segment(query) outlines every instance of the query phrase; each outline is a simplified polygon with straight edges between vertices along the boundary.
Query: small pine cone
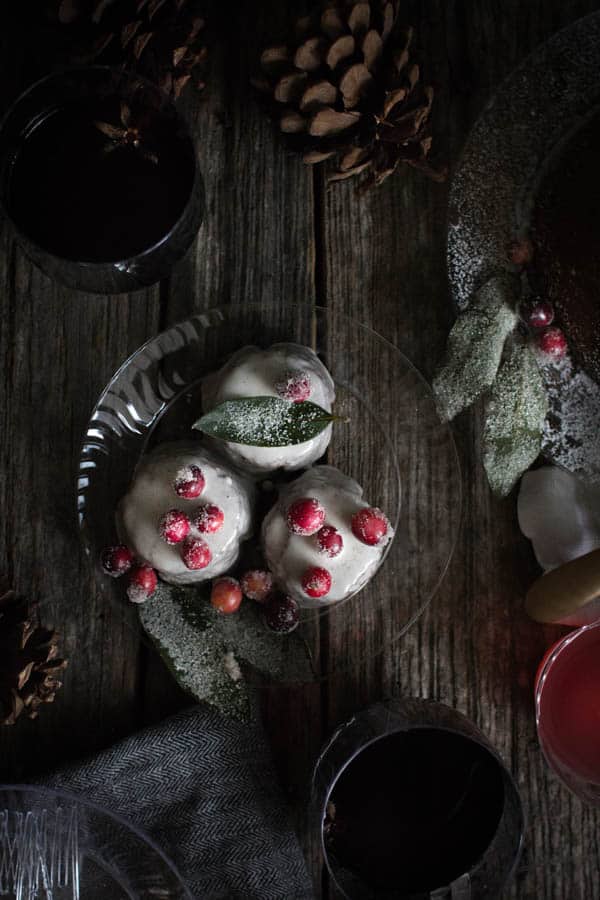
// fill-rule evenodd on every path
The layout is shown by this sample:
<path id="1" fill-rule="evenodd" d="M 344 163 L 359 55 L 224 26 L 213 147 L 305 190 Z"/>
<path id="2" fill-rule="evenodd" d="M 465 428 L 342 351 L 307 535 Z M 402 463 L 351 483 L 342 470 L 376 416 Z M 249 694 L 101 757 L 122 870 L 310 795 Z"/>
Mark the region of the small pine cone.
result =
<path id="1" fill-rule="evenodd" d="M 208 49 L 204 41 L 206 30 L 201 6 L 197 0 L 63 0 L 55 10 L 55 20 L 65 26 L 66 55 L 70 61 L 79 64 L 102 63 L 117 65 L 153 80 L 164 90 L 176 99 L 188 84 L 194 84 L 198 90 L 204 89 L 208 60 Z"/>
<path id="2" fill-rule="evenodd" d="M 58 657 L 58 634 L 39 625 L 35 608 L 28 605 L 27 601 L 16 596 L 4 579 L 0 577 L 0 724 L 13 725 L 22 713 L 31 718 L 36 718 L 40 705 L 53 701 L 56 693 L 61 686 L 59 675 L 67 665 L 67 661 Z"/>
<path id="3" fill-rule="evenodd" d="M 367 184 L 380 184 L 402 163 L 421 169 L 437 180 L 443 180 L 445 172 L 433 168 L 428 161 L 431 144 L 429 124 L 434 89 L 421 83 L 419 66 L 410 59 L 412 28 L 400 37 L 397 25 L 397 3 L 386 0 L 340 0 L 324 7 L 320 13 L 299 19 L 293 42 L 266 47 L 261 56 L 261 75 L 252 81 L 269 102 L 270 110 L 293 149 L 301 153 L 305 163 L 312 164 L 335 158 L 337 168 L 330 180 L 342 180 L 363 172 L 368 173 Z"/>

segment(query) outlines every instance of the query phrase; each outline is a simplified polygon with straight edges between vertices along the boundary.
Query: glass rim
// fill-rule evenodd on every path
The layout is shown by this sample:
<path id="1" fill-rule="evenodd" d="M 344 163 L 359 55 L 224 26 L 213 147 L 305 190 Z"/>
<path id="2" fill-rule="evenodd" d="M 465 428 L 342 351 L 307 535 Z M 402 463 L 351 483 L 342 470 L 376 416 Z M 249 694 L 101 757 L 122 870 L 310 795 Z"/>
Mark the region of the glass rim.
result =
<path id="1" fill-rule="evenodd" d="M 142 260 L 157 250 L 168 241 L 184 217 L 198 181 L 203 192 L 203 181 L 196 150 L 196 143 L 185 119 L 169 96 L 152 80 L 133 71 L 116 66 L 96 64 L 90 65 L 81 64 L 64 66 L 42 76 L 22 91 L 12 102 L 0 119 L 0 139 L 7 124 L 21 103 L 41 87 L 67 75 L 86 72 L 98 72 L 111 73 L 127 80 L 136 80 L 150 88 L 172 108 L 188 142 L 192 150 L 193 174 L 189 195 L 179 215 L 166 234 L 153 244 L 135 255 L 114 260 L 98 261 L 90 261 L 67 258 L 49 250 L 32 238 L 17 224 L 10 213 L 4 200 L 3 192 L 0 191 L 0 213 L 4 215 L 20 238 L 38 251 L 67 265 L 72 265 L 91 271 L 99 271 L 109 268 L 125 267 L 135 261 Z"/>
<path id="2" fill-rule="evenodd" d="M 583 634 L 600 627 L 600 618 L 594 622 L 588 623 L 572 630 L 566 634 L 548 648 L 541 661 L 536 674 L 534 691 L 536 728 L 540 745 L 544 750 L 544 744 L 539 735 L 539 727 L 541 715 L 541 706 L 542 698 L 549 674 L 554 664 L 565 650 L 582 637 Z"/>
<path id="3" fill-rule="evenodd" d="M 87 808 L 102 815 L 116 822 L 148 846 L 155 853 L 178 880 L 187 900 L 193 900 L 193 896 L 178 868 L 166 853 L 150 835 L 136 824 L 131 822 L 121 814 L 108 809 L 95 801 L 63 789 L 47 786 L 43 784 L 7 784 L 0 781 L 0 793 L 19 793 L 27 795 L 44 795 Z"/>

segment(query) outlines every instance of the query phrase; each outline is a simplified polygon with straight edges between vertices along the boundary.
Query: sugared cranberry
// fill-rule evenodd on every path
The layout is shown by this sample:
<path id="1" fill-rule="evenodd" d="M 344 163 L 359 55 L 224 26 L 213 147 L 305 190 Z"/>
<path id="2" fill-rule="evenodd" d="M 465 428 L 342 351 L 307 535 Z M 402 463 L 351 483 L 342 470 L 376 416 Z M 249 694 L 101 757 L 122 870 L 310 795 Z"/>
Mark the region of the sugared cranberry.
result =
<path id="1" fill-rule="evenodd" d="M 334 526 L 326 525 L 319 530 L 316 536 L 317 543 L 320 551 L 332 558 L 337 556 L 343 550 L 343 539 L 341 535 Z"/>
<path id="2" fill-rule="evenodd" d="M 115 545 L 104 550 L 101 560 L 102 568 L 107 575 L 117 578 L 121 576 L 131 569 L 135 558 L 129 548 L 124 545 Z"/>
<path id="3" fill-rule="evenodd" d="M 351 526 L 353 533 L 357 539 L 366 544 L 372 546 L 381 543 L 388 531 L 389 525 L 387 518 L 379 508 L 366 508 L 359 510 L 352 518 Z"/>
<path id="4" fill-rule="evenodd" d="M 519 312 L 522 319 L 528 326 L 534 329 L 545 328 L 551 324 L 554 319 L 554 309 L 550 301 L 538 298 L 522 302 L 519 308 Z"/>
<path id="5" fill-rule="evenodd" d="M 174 489 L 177 495 L 185 499 L 194 499 L 200 496 L 205 486 L 205 479 L 201 470 L 198 466 L 192 464 L 182 468 L 177 474 L 174 480 Z"/>
<path id="6" fill-rule="evenodd" d="M 188 517 L 181 511 L 177 509 L 171 509 L 162 516 L 159 523 L 159 531 L 162 537 L 167 543 L 172 545 L 177 544 L 184 540 L 190 531 L 190 523 Z"/>
<path id="7" fill-rule="evenodd" d="M 554 360 L 558 360 L 565 356 L 567 349 L 567 340 L 563 331 L 557 327 L 550 327 L 544 331 L 539 335 L 537 343 L 540 350 L 545 357 Z"/>
<path id="8" fill-rule="evenodd" d="M 301 498 L 292 503 L 288 509 L 286 519 L 289 530 L 294 534 L 306 536 L 314 534 L 323 526 L 325 518 L 325 510 L 318 500 L 314 498 Z"/>
<path id="9" fill-rule="evenodd" d="M 332 581 L 331 576 L 328 570 L 321 567 L 309 567 L 305 572 L 301 580 L 303 590 L 310 598 L 321 598 L 328 594 L 331 588 Z"/>
<path id="10" fill-rule="evenodd" d="M 216 579 L 213 583 L 211 591 L 211 603 L 214 609 L 222 614 L 227 615 L 234 613 L 239 609 L 242 601 L 242 590 L 238 581 L 230 577 L 226 576 Z"/>
<path id="11" fill-rule="evenodd" d="M 155 571 L 152 567 L 145 565 L 139 565 L 131 569 L 128 578 L 128 584 L 126 592 L 130 601 L 136 603 L 141 603 L 148 599 L 156 590 L 157 582 L 157 576 Z"/>
<path id="12" fill-rule="evenodd" d="M 194 519 L 194 526 L 202 533 L 215 533 L 223 526 L 224 520 L 224 512 L 218 506 L 211 504 L 207 504 L 202 506 L 198 509 Z"/>
<path id="13" fill-rule="evenodd" d="M 269 571 L 257 569 L 247 571 L 241 578 L 241 585 L 244 595 L 250 599 L 260 603 L 265 603 L 273 590 L 273 577 Z"/>
<path id="14" fill-rule="evenodd" d="M 523 266 L 531 262 L 533 258 L 533 246 L 528 237 L 520 240 L 516 240 L 511 243 L 508 248 L 508 258 L 514 265 Z"/>
<path id="15" fill-rule="evenodd" d="M 311 396 L 311 379 L 307 372 L 299 371 L 301 372 L 286 372 L 282 380 L 275 385 L 275 389 L 278 395 L 282 398 L 296 403 L 305 401 Z"/>
<path id="16" fill-rule="evenodd" d="M 264 616 L 266 625 L 272 630 L 279 634 L 288 634 L 295 630 L 299 623 L 300 617 L 298 604 L 292 597 L 284 595 L 275 595 L 266 603 Z"/>
<path id="17" fill-rule="evenodd" d="M 182 558 L 186 567 L 191 570 L 199 570 L 208 566 L 212 558 L 212 554 L 210 548 L 206 542 L 200 538 L 188 537 L 184 542 L 182 552 Z"/>

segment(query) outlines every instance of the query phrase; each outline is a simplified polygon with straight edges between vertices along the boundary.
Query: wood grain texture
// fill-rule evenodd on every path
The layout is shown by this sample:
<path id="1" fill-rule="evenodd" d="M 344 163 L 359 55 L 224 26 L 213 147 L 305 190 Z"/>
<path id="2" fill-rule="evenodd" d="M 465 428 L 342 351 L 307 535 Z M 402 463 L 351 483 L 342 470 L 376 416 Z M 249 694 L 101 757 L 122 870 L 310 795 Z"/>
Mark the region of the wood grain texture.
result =
<path id="1" fill-rule="evenodd" d="M 260 48 L 264 41 L 285 34 L 295 11 L 305 8 L 302 2 L 283 4 L 270 0 L 260 3 L 244 0 L 237 5 L 234 17 L 231 8 L 211 5 L 220 39 L 211 54 L 211 74 L 205 92 L 200 96 L 188 93 L 183 106 L 196 136 L 200 166 L 204 176 L 206 195 L 206 218 L 196 242 L 187 258 L 178 265 L 163 292 L 162 322 L 167 326 L 203 309 L 229 304 L 243 308 L 254 305 L 256 318 L 275 327 L 289 318 L 294 322 L 297 338 L 310 344 L 312 311 L 316 301 L 315 276 L 313 174 L 282 147 L 249 82 L 256 70 Z M 272 687 L 261 696 L 265 726 L 272 743 L 276 767 L 287 795 L 295 811 L 298 830 L 316 879 L 320 882 L 320 855 L 308 823 L 306 803 L 309 776 L 321 742 L 320 686 L 293 689 Z M 150 663 L 154 686 L 164 675 L 160 661 Z M 299 304 L 298 314 L 289 314 L 290 304 Z M 247 341 L 247 336 L 238 335 L 239 347 Z M 154 705 L 156 693 L 154 689 L 148 699 Z M 293 339 L 282 333 L 278 339 Z"/>
<path id="2" fill-rule="evenodd" d="M 187 702 L 155 655 L 145 650 L 114 608 L 106 608 L 80 552 L 74 510 L 74 483 L 80 438 L 98 393 L 122 359 L 156 331 L 210 305 L 259 303 L 261 316 L 292 301 L 301 304 L 300 320 L 306 324 L 316 301 L 357 318 L 396 343 L 429 378 L 442 354 L 452 317 L 445 268 L 447 187 L 431 184 L 412 171 L 397 174 L 375 193 L 359 196 L 350 182 L 330 188 L 283 150 L 247 83 L 259 45 L 281 30 L 301 5 L 245 0 L 237 5 L 209 4 L 220 35 L 207 90 L 200 98 L 189 94 L 183 108 L 193 125 L 206 186 L 206 221 L 191 252 L 162 287 L 128 297 L 92 299 L 51 285 L 0 232 L 0 272 L 0 564 L 20 590 L 44 602 L 43 615 L 64 633 L 71 664 L 54 706 L 43 710 L 39 721 L 0 731 L 0 777 L 19 779 L 106 744 L 143 723 L 156 720 Z M 464 486 L 463 524 L 456 552 L 438 595 L 406 636 L 382 653 L 368 655 L 330 631 L 327 650 L 330 664 L 345 657 L 345 666 L 323 686 L 294 690 L 268 690 L 263 695 L 264 716 L 279 774 L 293 805 L 318 897 L 336 896 L 323 877 L 319 846 L 306 814 L 307 783 L 320 745 L 338 723 L 366 704 L 391 693 L 437 698 L 457 707 L 475 721 L 499 749 L 518 778 L 529 816 L 525 853 L 516 878 L 505 897 L 528 900 L 589 900 L 600 896 L 600 816 L 571 797 L 544 766 L 535 737 L 532 703 L 532 679 L 545 648 L 561 632 L 529 623 L 521 610 L 524 593 L 536 570 L 529 546 L 518 533 L 514 497 L 500 503 L 491 498 L 480 461 L 481 410 L 463 415 L 455 428 Z M 478 2 L 405 0 L 401 19 L 416 26 L 426 76 L 439 86 L 435 129 L 441 154 L 454 165 L 470 127 L 500 81 L 537 44 L 560 27 L 598 6 L 591 0 L 482 0 Z M 8 28 L 0 30 L 3 76 L 0 80 L 0 103 L 4 106 L 25 82 L 23 56 L 10 50 L 21 45 Z M 381 621 L 364 619 L 372 645 L 380 642 Z M 349 467 L 360 462 L 350 441 L 338 449 Z M 398 586 L 385 569 L 378 578 L 379 588 L 391 594 Z"/>
<path id="3" fill-rule="evenodd" d="M 43 708 L 37 722 L 20 721 L 16 727 L 0 729 L 0 777 L 20 780 L 106 744 L 135 729 L 139 723 L 138 636 L 126 623 L 121 611 L 106 605 L 93 580 L 79 541 L 76 511 L 76 480 L 80 446 L 88 417 L 102 388 L 121 361 L 157 329 L 159 316 L 158 291 L 154 289 L 131 296 L 95 297 L 60 288 L 36 269 L 10 239 L 6 225 L 0 230 L 0 355 L 2 374 L 0 389 L 0 564 L 17 590 L 39 603 L 43 621 L 56 627 L 63 636 L 62 648 L 71 661 L 55 705 Z M 0 101 L 4 110 L 11 99 L 37 75 L 35 60 L 25 68 L 21 49 L 26 43 L 22 10 L 15 6 L 1 29 L 3 72 Z"/>

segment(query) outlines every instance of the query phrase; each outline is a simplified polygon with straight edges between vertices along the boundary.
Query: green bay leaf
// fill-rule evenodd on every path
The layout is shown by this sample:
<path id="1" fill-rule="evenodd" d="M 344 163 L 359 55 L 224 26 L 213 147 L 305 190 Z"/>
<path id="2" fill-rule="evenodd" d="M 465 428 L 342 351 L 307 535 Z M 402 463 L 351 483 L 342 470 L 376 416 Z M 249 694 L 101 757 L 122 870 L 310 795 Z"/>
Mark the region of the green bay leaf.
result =
<path id="1" fill-rule="evenodd" d="M 548 410 L 548 399 L 542 376 L 533 351 L 529 345 L 515 343 L 508 348 L 487 403 L 483 439 L 483 461 L 490 486 L 496 495 L 503 497 L 509 493 L 520 477 L 536 459 L 540 452 L 542 430 Z"/>
<path id="2" fill-rule="evenodd" d="M 260 396 L 229 400 L 225 401 L 201 417 L 192 427 L 209 435 L 229 442 L 264 447 L 281 447 L 299 444 L 314 438 L 332 422 L 340 419 L 310 401 L 294 403 L 277 397 Z"/>
<path id="3" fill-rule="evenodd" d="M 236 615 L 224 616 L 213 609 L 210 603 L 210 589 L 208 585 L 174 586 L 159 581 L 158 587 L 150 599 L 137 607 L 141 622 L 182 688 L 199 701 L 208 703 L 221 711 L 225 716 L 243 721 L 252 719 L 258 712 L 258 686 L 262 679 L 283 684 L 301 684 L 314 682 L 316 678 L 307 644 L 298 631 L 285 635 L 279 635 L 267 628 L 263 620 L 263 610 L 259 604 L 245 600 Z"/>
<path id="4" fill-rule="evenodd" d="M 433 381 L 433 388 L 439 413 L 443 420 L 450 420 L 480 397 L 493 384 L 500 362 L 506 338 L 516 325 L 517 316 L 514 310 L 518 288 L 518 281 L 506 272 L 491 278 L 477 293 L 468 308 L 459 315 L 449 334 L 445 362 Z"/>

